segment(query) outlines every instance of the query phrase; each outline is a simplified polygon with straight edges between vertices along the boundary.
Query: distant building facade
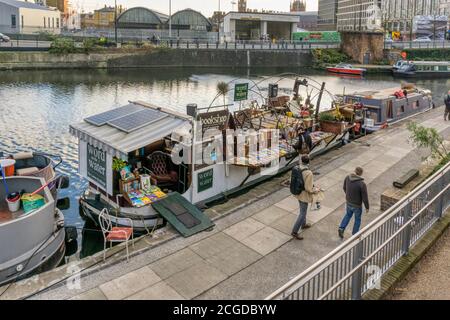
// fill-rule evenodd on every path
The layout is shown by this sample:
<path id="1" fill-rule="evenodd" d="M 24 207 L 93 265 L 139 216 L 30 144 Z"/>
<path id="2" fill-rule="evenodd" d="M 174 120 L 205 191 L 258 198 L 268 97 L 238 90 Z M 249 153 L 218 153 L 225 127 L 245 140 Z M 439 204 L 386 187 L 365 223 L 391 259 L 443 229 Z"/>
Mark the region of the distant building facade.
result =
<path id="1" fill-rule="evenodd" d="M 379 13 L 382 5 L 382 0 L 338 0 L 337 21 L 337 31 L 372 31 L 378 29 L 379 32 L 381 28 L 381 17 Z"/>
<path id="2" fill-rule="evenodd" d="M 290 8 L 290 12 L 305 12 L 306 10 L 306 1 L 304 0 L 291 0 Z"/>
<path id="3" fill-rule="evenodd" d="M 292 39 L 292 34 L 297 31 L 299 20 L 300 22 L 300 13 L 283 13 L 261 12 L 248 12 L 230 12 L 224 16 L 224 33 L 227 41 L 244 40 L 259 40 L 263 39 L 284 40 L 288 40 Z"/>
<path id="4" fill-rule="evenodd" d="M 94 17 L 94 13 L 81 13 L 80 16 L 80 25 L 81 29 L 87 29 L 94 28 L 96 27 L 96 23 Z"/>
<path id="5" fill-rule="evenodd" d="M 0 32 L 5 33 L 23 33 L 48 32 L 56 34 L 59 34 L 61 29 L 61 13 L 57 9 L 44 6 L 29 2 L 10 0 L 0 0 Z"/>
<path id="6" fill-rule="evenodd" d="M 342 31 L 363 31 L 383 30 L 387 32 L 398 32 L 409 33 L 413 31 L 414 27 L 414 19 L 418 16 L 427 16 L 448 15 L 450 0 L 337 0 L 337 30 Z"/>
<path id="7" fill-rule="evenodd" d="M 439 13 L 442 15 L 450 16 L 450 0 L 438 0 L 440 1 L 439 6 Z"/>
<path id="8" fill-rule="evenodd" d="M 120 6 L 117 7 L 117 12 L 115 13 L 115 7 L 109 7 L 105 5 L 103 8 L 96 10 L 92 13 L 84 13 L 80 15 L 80 24 L 82 29 L 89 28 L 105 29 L 109 29 L 114 28 L 115 22 L 116 17 L 120 17 L 118 16 L 127 10 L 124 7 Z"/>
<path id="9" fill-rule="evenodd" d="M 337 18 L 338 0 L 319 0 L 318 5 L 318 18 L 317 25 L 319 30 L 324 31 L 335 31 L 337 28 Z"/>
<path id="10" fill-rule="evenodd" d="M 238 12 L 246 12 L 247 10 L 247 0 L 238 0 Z"/>
<path id="11" fill-rule="evenodd" d="M 303 12 L 298 12 L 300 19 L 298 20 L 300 20 L 298 24 L 298 29 L 302 30 L 313 31 L 317 31 L 318 29 L 318 12 L 316 11 L 307 11 Z"/>
<path id="12" fill-rule="evenodd" d="M 121 13 L 125 11 L 125 10 L 122 6 L 118 6 L 117 9 L 117 13 L 115 13 L 115 8 L 113 7 L 109 7 L 105 5 L 106 6 L 102 8 L 94 11 L 94 19 L 98 28 L 110 28 L 114 27 L 114 24 L 116 16 L 118 17 Z"/>

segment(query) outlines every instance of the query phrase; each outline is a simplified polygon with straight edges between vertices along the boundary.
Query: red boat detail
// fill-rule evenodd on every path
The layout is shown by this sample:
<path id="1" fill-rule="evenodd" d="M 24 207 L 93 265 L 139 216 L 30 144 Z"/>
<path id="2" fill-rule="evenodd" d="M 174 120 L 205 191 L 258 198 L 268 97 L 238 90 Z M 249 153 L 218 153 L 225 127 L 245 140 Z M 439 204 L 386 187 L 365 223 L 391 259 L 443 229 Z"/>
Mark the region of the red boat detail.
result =
<path id="1" fill-rule="evenodd" d="M 358 68 L 354 68 L 350 65 L 338 65 L 334 67 L 329 67 L 328 66 L 327 71 L 335 73 L 342 74 L 357 75 L 362 76 L 366 71 L 366 69 Z"/>

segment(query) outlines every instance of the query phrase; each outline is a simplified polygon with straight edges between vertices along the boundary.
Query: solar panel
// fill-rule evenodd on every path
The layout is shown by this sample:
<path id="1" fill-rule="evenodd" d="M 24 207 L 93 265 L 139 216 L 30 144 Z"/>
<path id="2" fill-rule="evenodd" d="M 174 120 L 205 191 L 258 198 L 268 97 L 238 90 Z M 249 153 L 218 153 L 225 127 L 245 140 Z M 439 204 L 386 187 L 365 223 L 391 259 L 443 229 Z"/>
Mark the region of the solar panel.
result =
<path id="1" fill-rule="evenodd" d="M 127 133 L 134 131 L 152 123 L 160 120 L 168 116 L 167 114 L 151 109 L 144 109 L 139 111 L 117 119 L 111 120 L 113 121 L 108 121 L 108 125 L 112 126 L 118 129 Z"/>
<path id="2" fill-rule="evenodd" d="M 139 110 L 142 110 L 144 107 L 134 104 L 131 104 L 124 106 L 107 111 L 90 117 L 84 119 L 84 122 L 85 121 L 93 125 L 100 126 L 107 124 L 109 121 L 120 118 L 121 117 L 126 116 Z"/>

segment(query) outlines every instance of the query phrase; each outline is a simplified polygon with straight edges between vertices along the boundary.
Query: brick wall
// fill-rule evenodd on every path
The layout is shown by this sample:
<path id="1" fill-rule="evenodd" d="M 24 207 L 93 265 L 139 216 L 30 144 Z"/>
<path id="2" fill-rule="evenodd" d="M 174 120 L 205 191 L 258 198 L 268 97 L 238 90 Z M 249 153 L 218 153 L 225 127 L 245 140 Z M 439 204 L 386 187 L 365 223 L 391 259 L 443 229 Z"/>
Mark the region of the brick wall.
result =
<path id="1" fill-rule="evenodd" d="M 369 63 L 374 63 L 375 61 L 379 61 L 383 60 L 384 56 L 384 34 L 375 32 L 341 32 L 341 50 L 349 56 L 354 60 L 360 63 L 364 63 L 364 57 L 368 52 L 370 55 Z"/>

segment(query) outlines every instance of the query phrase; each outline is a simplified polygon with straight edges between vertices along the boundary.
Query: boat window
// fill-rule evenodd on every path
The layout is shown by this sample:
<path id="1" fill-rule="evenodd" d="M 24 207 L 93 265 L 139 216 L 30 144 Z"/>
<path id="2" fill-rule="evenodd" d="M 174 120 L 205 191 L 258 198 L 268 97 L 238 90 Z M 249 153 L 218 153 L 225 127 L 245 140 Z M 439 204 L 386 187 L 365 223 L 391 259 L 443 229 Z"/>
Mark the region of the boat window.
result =
<path id="1" fill-rule="evenodd" d="M 419 107 L 419 101 L 417 101 L 413 104 L 413 108 L 415 109 L 418 109 Z"/>
<path id="2" fill-rule="evenodd" d="M 403 104 L 400 108 L 400 113 L 404 113 L 405 111 L 405 107 Z"/>
<path id="3" fill-rule="evenodd" d="M 392 119 L 393 117 L 393 103 L 392 101 L 388 101 L 387 104 L 386 115 L 388 119 Z"/>
<path id="4" fill-rule="evenodd" d="M 446 66 L 439 66 L 439 71 L 447 71 L 448 69 L 448 67 Z"/>

